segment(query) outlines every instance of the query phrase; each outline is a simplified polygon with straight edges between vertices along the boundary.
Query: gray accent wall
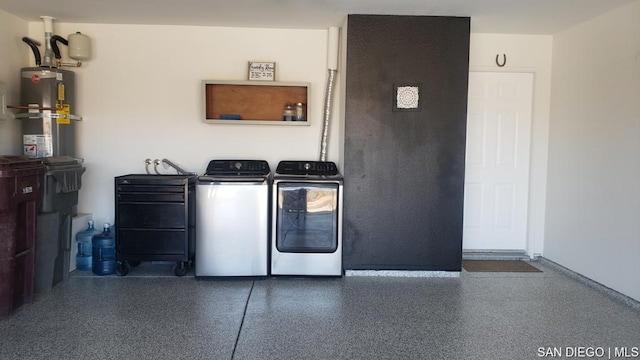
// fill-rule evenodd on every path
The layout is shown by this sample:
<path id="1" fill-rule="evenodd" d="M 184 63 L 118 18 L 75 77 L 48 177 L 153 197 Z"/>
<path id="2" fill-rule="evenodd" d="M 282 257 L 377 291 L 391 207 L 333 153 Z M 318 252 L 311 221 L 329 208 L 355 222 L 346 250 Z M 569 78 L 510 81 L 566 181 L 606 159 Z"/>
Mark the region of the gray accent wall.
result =
<path id="1" fill-rule="evenodd" d="M 366 15 L 349 15 L 348 19 L 346 67 L 345 136 L 344 174 L 345 178 L 344 211 L 344 268 L 353 270 L 372 269 L 461 271 L 463 200 L 470 18 L 456 17 Z M 397 106 L 397 87 L 412 89 L 407 100 L 413 99 L 418 89 L 418 107 L 406 109 Z"/>

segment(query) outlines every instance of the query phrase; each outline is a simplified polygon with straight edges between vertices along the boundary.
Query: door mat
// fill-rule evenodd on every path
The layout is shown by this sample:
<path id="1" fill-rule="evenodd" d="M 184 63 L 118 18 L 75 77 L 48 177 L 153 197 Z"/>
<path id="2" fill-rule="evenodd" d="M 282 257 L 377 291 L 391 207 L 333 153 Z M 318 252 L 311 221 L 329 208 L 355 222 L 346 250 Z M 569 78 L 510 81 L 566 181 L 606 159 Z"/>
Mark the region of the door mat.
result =
<path id="1" fill-rule="evenodd" d="M 531 265 L 527 262 L 520 260 L 463 260 L 462 265 L 465 270 L 469 272 L 541 272 L 543 271 Z"/>

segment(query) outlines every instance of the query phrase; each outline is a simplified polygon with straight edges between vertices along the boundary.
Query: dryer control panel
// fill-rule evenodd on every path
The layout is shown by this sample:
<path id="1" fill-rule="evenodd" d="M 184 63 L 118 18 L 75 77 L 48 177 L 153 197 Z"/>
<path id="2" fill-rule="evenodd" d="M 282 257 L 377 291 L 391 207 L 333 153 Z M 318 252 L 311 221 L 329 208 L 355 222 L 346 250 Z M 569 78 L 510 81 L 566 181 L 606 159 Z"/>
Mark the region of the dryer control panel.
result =
<path id="1" fill-rule="evenodd" d="M 276 173 L 286 175 L 320 175 L 329 176 L 338 174 L 338 170 L 336 165 L 334 162 L 312 161 L 282 161 L 277 165 Z"/>

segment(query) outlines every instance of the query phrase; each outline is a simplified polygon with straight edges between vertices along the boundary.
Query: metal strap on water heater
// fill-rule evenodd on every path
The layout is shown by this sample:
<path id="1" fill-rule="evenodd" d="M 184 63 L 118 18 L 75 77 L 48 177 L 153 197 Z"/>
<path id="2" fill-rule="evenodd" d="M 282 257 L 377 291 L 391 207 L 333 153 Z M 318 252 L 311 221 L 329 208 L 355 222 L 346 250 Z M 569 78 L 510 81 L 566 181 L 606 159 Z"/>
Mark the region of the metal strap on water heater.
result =
<path id="1" fill-rule="evenodd" d="M 64 119 L 68 119 L 77 121 L 81 121 L 84 119 L 80 116 L 74 115 L 58 114 L 52 113 L 54 114 L 40 113 L 19 113 L 14 115 L 16 119 L 28 118 L 33 119 L 41 118 Z"/>
<path id="2" fill-rule="evenodd" d="M 18 113 L 13 116 L 17 119 L 24 118 L 45 118 L 43 117 L 52 118 L 69 119 L 71 120 L 82 121 L 82 116 L 62 114 L 41 112 L 30 112 L 22 113 Z M 39 110 L 49 111 L 54 110 L 54 108 L 48 107 L 22 106 L 14 105 L 8 105 L 5 107 L 10 109 L 31 110 Z"/>

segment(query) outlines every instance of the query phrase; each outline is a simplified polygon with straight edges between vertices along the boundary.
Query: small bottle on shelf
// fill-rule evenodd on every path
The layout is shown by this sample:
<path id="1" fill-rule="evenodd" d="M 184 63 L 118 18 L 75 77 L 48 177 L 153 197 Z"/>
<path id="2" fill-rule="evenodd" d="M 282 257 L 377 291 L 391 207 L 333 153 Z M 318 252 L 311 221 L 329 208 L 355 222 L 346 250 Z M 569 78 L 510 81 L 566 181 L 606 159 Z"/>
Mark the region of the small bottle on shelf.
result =
<path id="1" fill-rule="evenodd" d="M 295 117 L 295 121 L 306 121 L 305 114 L 305 104 L 300 102 L 296 104 Z"/>
<path id="2" fill-rule="evenodd" d="M 287 103 L 285 106 L 283 113 L 283 120 L 286 121 L 294 121 L 295 119 L 295 111 L 294 107 L 292 103 Z"/>

